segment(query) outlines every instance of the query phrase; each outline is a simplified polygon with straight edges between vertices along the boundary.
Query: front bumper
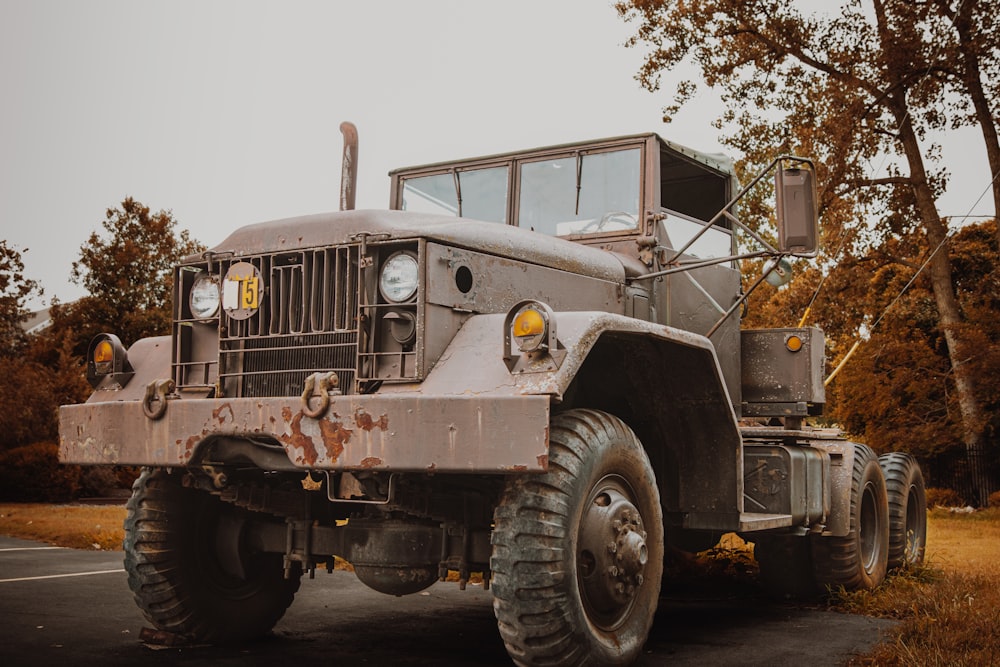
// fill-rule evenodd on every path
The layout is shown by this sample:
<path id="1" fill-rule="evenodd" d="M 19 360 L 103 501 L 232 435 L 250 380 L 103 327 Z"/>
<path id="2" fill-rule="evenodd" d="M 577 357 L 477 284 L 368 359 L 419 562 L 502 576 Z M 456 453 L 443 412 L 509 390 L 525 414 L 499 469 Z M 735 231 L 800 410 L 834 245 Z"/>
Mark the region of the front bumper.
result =
<path id="1" fill-rule="evenodd" d="M 171 399 L 162 418 L 154 420 L 144 415 L 141 401 L 94 402 L 60 408 L 60 458 L 63 463 L 181 467 L 200 464 L 200 451 L 215 439 L 232 438 L 281 445 L 293 468 L 332 470 L 374 470 L 467 473 L 541 472 L 547 470 L 549 407 L 549 396 L 420 396 L 410 395 L 361 395 L 333 396 L 326 413 L 315 419 L 304 415 L 298 398 Z"/>

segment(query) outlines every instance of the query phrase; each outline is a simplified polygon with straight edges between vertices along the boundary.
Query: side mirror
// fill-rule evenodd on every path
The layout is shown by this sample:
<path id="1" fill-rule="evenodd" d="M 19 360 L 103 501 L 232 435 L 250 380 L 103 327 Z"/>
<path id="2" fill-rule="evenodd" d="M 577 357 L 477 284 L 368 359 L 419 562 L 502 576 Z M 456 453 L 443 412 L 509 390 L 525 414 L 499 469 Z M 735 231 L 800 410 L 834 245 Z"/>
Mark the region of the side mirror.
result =
<path id="1" fill-rule="evenodd" d="M 817 197 L 814 172 L 810 163 L 808 167 L 779 167 L 775 174 L 775 183 L 777 222 L 779 237 L 779 250 L 792 254 L 811 255 L 818 250 L 818 220 L 816 204 Z"/>

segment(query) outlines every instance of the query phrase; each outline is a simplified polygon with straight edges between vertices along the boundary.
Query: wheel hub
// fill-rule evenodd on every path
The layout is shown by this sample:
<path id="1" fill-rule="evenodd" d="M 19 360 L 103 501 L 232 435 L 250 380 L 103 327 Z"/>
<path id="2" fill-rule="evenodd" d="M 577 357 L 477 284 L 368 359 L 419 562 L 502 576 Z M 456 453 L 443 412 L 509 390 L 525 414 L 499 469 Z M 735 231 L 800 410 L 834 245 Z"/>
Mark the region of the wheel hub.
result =
<path id="1" fill-rule="evenodd" d="M 637 589 L 642 585 L 648 556 L 645 531 L 641 514 L 629 497 L 627 487 L 622 480 L 613 477 L 604 479 L 591 494 L 582 518 L 577 553 L 578 577 L 585 602 L 593 620 L 606 627 L 613 626 L 625 617 L 635 597 Z"/>

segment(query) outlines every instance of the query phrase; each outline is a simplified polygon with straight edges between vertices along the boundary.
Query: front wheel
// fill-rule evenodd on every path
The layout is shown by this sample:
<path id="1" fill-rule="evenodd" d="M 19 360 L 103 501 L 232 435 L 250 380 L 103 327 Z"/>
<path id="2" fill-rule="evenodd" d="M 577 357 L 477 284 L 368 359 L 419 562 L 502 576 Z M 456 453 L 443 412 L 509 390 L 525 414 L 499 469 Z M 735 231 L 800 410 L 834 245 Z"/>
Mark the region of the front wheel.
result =
<path id="1" fill-rule="evenodd" d="M 253 638 L 269 631 L 285 612 L 299 586 L 301 571 L 294 567 L 289 578 L 285 579 L 281 554 L 248 552 L 238 542 L 245 513 L 204 492 L 183 487 L 178 474 L 170 475 L 166 471 L 145 469 L 135 483 L 125 522 L 125 563 L 129 585 L 142 612 L 159 629 L 196 641 L 222 643 Z"/>
<path id="2" fill-rule="evenodd" d="M 549 470 L 543 474 L 510 478 L 495 514 L 492 559 L 494 606 L 499 628 L 511 658 L 519 665 L 629 664 L 638 657 L 651 626 L 658 599 L 663 566 L 663 528 L 659 494 L 648 457 L 633 432 L 615 416 L 592 410 L 573 410 L 554 417 L 550 429 Z"/>
<path id="3" fill-rule="evenodd" d="M 848 590 L 875 588 L 884 580 L 887 570 L 889 547 L 889 513 L 886 483 L 877 457 L 869 447 L 855 443 L 850 504 L 849 533 L 842 537 L 815 537 L 811 544 L 817 582 L 821 585 L 844 588 Z"/>

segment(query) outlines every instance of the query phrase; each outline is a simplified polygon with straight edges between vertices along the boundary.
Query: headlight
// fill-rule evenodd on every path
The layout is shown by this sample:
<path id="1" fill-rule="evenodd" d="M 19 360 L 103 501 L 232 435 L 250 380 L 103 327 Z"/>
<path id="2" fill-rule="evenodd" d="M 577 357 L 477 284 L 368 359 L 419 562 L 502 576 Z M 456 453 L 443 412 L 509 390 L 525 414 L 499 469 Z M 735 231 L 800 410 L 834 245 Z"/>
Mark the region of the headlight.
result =
<path id="1" fill-rule="evenodd" d="M 548 313 L 536 303 L 530 303 L 519 310 L 512 320 L 512 334 L 515 342 L 521 352 L 531 352 L 546 348 L 549 319 Z"/>
<path id="2" fill-rule="evenodd" d="M 214 277 L 206 273 L 202 273 L 194 281 L 189 296 L 189 305 L 193 316 L 199 319 L 207 319 L 215 316 L 219 309 L 220 301 L 220 292 L 219 285 Z"/>
<path id="3" fill-rule="evenodd" d="M 116 384 L 119 388 L 125 386 L 135 373 L 128 359 L 126 351 L 119 338 L 112 334 L 98 334 L 91 341 L 88 347 L 86 376 L 89 383 L 95 388 L 102 384 Z"/>
<path id="4" fill-rule="evenodd" d="M 548 305 L 540 301 L 529 299 L 515 304 L 508 312 L 504 322 L 504 363 L 512 374 L 551 372 L 559 369 L 566 357 L 567 351 L 557 337 L 555 313 Z"/>
<path id="5" fill-rule="evenodd" d="M 382 268 L 379 281 L 380 290 L 383 297 L 393 303 L 402 303 L 412 298 L 418 288 L 418 264 L 415 256 L 407 252 L 397 252 L 386 261 Z"/>

